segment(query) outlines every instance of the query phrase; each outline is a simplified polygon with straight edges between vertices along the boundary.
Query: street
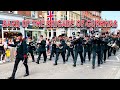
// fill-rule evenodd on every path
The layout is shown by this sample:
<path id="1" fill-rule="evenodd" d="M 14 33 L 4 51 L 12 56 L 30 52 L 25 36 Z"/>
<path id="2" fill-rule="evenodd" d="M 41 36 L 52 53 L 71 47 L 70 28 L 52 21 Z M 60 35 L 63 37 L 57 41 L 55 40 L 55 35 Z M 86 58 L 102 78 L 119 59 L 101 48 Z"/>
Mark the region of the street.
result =
<path id="1" fill-rule="evenodd" d="M 40 63 L 41 64 L 36 64 L 34 61 L 33 63 L 30 57 L 28 62 L 30 74 L 28 77 L 23 77 L 23 76 L 25 72 L 25 68 L 21 61 L 20 63 L 16 74 L 16 79 L 120 79 L 120 50 L 119 50 L 116 55 L 117 56 L 112 55 L 109 59 L 107 59 L 106 63 L 103 64 L 99 67 L 97 67 L 97 62 L 96 64 L 96 68 L 94 69 L 92 69 L 92 62 L 87 60 L 86 59 L 86 63 L 84 65 L 80 65 L 80 58 L 78 58 L 77 65 L 76 67 L 71 66 L 73 65 L 72 57 L 70 55 L 69 61 L 65 64 L 63 64 L 61 56 L 60 56 L 58 61 L 58 65 L 56 66 L 52 65 L 54 64 L 55 56 L 52 61 L 47 60 L 47 62 L 45 63 L 43 63 L 43 58 L 41 58 Z M 8 62 L 10 63 L 0 64 L 0 79 L 7 79 L 11 74 L 13 69 L 14 63 L 15 62 Z M 37 56 L 34 57 L 37 59 Z"/>

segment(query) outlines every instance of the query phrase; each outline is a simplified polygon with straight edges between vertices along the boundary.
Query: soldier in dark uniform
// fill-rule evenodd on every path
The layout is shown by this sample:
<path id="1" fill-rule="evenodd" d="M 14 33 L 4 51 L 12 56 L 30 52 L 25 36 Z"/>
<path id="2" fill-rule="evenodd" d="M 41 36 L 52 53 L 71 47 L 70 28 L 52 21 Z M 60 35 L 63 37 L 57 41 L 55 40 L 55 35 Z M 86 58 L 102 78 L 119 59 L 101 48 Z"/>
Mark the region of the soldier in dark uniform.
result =
<path id="1" fill-rule="evenodd" d="M 92 46 L 91 41 L 90 39 L 87 35 L 84 40 L 83 47 L 84 45 L 84 63 L 86 58 L 86 54 L 88 51 L 88 58 L 90 62 L 91 56 L 91 44 Z"/>
<path id="2" fill-rule="evenodd" d="M 106 56 L 108 48 L 108 44 L 107 46 L 108 43 L 108 39 L 105 35 L 105 33 L 103 33 L 101 39 L 102 40 L 101 47 L 101 64 L 103 63 L 103 59 L 105 64 L 106 61 Z"/>
<path id="3" fill-rule="evenodd" d="M 59 55 L 60 53 L 63 59 L 63 64 L 65 64 L 65 41 L 63 40 L 63 36 L 61 35 L 57 38 L 59 38 L 59 41 L 56 42 L 56 56 L 54 65 L 57 65 L 58 57 L 59 59 Z"/>
<path id="4" fill-rule="evenodd" d="M 98 66 L 100 66 L 101 56 L 101 44 L 102 42 L 98 35 L 96 35 L 92 41 L 92 49 L 93 53 L 92 66 L 93 70 L 95 67 L 96 54 L 98 57 Z"/>
<path id="5" fill-rule="evenodd" d="M 112 44 L 112 37 L 110 36 L 108 36 L 108 45 L 107 43 L 108 47 L 108 59 L 111 55 L 112 47 L 111 48 Z"/>
<path id="6" fill-rule="evenodd" d="M 68 51 L 66 60 L 67 62 L 70 55 L 70 52 L 74 61 L 74 49 L 73 51 L 74 47 L 74 43 L 73 45 L 72 40 L 73 42 L 72 37 L 69 37 L 69 41 L 67 43 L 67 49 Z"/>
<path id="7" fill-rule="evenodd" d="M 31 37 L 29 37 L 27 42 L 28 48 L 28 53 L 30 53 L 32 57 L 32 62 L 36 62 L 35 61 L 34 57 L 33 52 L 35 49 L 35 47 Z"/>
<path id="8" fill-rule="evenodd" d="M 18 33 L 18 38 L 19 40 L 16 44 L 12 45 L 14 44 L 9 44 L 9 46 L 16 47 L 17 45 L 17 49 L 16 53 L 17 53 L 15 62 L 13 71 L 12 76 L 7 79 L 15 79 L 15 73 L 16 73 L 19 62 L 22 60 L 24 65 L 26 69 L 26 72 L 24 76 L 28 76 L 29 75 L 29 71 L 27 63 L 27 44 L 25 39 L 22 39 L 22 34 L 20 33 Z"/>
<path id="9" fill-rule="evenodd" d="M 43 64 L 44 63 L 46 63 L 47 56 L 46 53 L 46 40 L 43 39 L 43 35 L 40 36 L 40 41 L 38 42 L 39 48 L 38 46 L 38 51 L 39 55 L 36 63 L 39 64 L 39 61 L 41 57 L 41 54 L 43 54 L 44 60 Z"/>
<path id="10" fill-rule="evenodd" d="M 53 37 L 51 43 L 52 41 L 52 48 L 50 58 L 49 60 L 51 60 L 54 54 L 56 54 L 56 45 L 55 41 L 56 43 L 55 37 Z"/>
<path id="11" fill-rule="evenodd" d="M 83 65 L 84 58 L 83 57 L 83 38 L 82 37 L 78 37 L 77 39 L 73 41 L 73 43 L 75 46 L 75 55 L 74 62 L 73 66 L 76 67 L 76 65 L 78 54 L 80 55 L 81 61 L 81 65 Z"/>

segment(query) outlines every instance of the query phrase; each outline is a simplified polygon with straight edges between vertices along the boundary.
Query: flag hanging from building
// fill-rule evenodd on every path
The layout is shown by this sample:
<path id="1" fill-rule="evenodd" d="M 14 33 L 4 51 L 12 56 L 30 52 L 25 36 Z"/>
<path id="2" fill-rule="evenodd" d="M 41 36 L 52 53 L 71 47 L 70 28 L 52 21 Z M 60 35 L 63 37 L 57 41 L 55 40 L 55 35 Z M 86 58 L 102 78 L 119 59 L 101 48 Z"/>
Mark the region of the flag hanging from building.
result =
<path id="1" fill-rule="evenodd" d="M 54 11 L 47 11 L 47 20 L 51 21 L 54 20 Z"/>

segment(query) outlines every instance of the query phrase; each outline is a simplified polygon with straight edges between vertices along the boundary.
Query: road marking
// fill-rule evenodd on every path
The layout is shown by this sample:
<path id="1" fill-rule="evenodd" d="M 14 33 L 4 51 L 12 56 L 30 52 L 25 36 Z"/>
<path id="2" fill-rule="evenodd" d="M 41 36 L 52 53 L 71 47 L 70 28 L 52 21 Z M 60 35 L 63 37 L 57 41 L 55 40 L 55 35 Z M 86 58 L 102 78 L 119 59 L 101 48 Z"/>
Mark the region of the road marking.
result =
<path id="1" fill-rule="evenodd" d="M 120 60 L 118 56 L 120 55 L 119 53 L 116 57 L 118 61 L 119 63 L 120 61 Z"/>

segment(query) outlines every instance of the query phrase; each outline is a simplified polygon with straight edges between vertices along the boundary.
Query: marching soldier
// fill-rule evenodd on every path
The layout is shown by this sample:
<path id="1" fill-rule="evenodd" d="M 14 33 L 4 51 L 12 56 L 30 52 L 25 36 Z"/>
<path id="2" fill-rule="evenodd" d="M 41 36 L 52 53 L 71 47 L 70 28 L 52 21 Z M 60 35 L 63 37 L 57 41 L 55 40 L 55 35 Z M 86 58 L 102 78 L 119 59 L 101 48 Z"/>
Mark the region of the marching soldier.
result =
<path id="1" fill-rule="evenodd" d="M 80 55 L 81 61 L 81 65 L 83 65 L 84 58 L 83 57 L 83 44 L 82 46 L 83 42 L 83 38 L 81 37 L 80 37 L 73 41 L 73 44 L 75 44 L 75 55 L 74 62 L 73 66 L 76 67 L 76 65 L 78 54 Z"/>
<path id="2" fill-rule="evenodd" d="M 98 54 L 98 66 L 100 66 L 101 56 L 101 42 L 102 42 L 98 35 L 96 35 L 92 41 L 92 49 L 93 53 L 92 66 L 93 70 L 95 67 L 96 54 L 97 56 Z"/>
<path id="3" fill-rule="evenodd" d="M 52 48 L 50 58 L 49 60 L 51 60 L 54 54 L 56 54 L 56 41 L 54 36 L 52 39 Z"/>
<path id="4" fill-rule="evenodd" d="M 24 76 L 28 76 L 29 75 L 29 71 L 27 63 L 27 45 L 26 40 L 22 39 L 22 34 L 20 33 L 18 33 L 18 39 L 19 39 L 18 43 L 17 43 L 13 45 L 14 44 L 9 44 L 9 46 L 16 47 L 17 45 L 16 58 L 13 71 L 11 77 L 7 78 L 10 79 L 15 79 L 15 73 L 16 73 L 19 62 L 22 60 L 24 65 L 26 69 L 26 72 Z"/>
<path id="5" fill-rule="evenodd" d="M 43 35 L 40 35 L 40 40 L 37 44 L 39 45 L 38 50 L 38 55 L 39 53 L 38 58 L 36 63 L 39 64 L 39 61 L 41 57 L 41 54 L 43 54 L 44 60 L 43 64 L 44 63 L 46 63 L 47 56 L 46 53 L 46 40 L 43 39 Z"/>
<path id="6" fill-rule="evenodd" d="M 106 61 L 106 56 L 108 48 L 108 47 L 107 43 L 108 45 L 108 40 L 106 36 L 105 35 L 104 33 L 101 38 L 102 41 L 101 46 L 101 64 L 103 63 L 103 59 L 105 64 Z"/>
<path id="7" fill-rule="evenodd" d="M 61 35 L 57 38 L 59 38 L 59 41 L 56 42 L 56 53 L 55 64 L 53 65 L 57 65 L 58 57 L 59 59 L 59 55 L 60 53 L 63 59 L 63 64 L 65 64 L 65 41 L 63 40 L 63 36 Z"/>
<path id="8" fill-rule="evenodd" d="M 67 43 L 67 49 L 68 51 L 66 60 L 67 62 L 70 55 L 70 52 L 74 61 L 74 49 L 73 51 L 74 47 L 74 43 L 73 45 L 72 40 L 73 42 L 72 37 L 69 37 L 69 41 Z"/>
<path id="9" fill-rule="evenodd" d="M 91 44 L 92 46 L 90 38 L 87 36 L 86 35 L 84 42 L 83 46 L 84 44 L 84 63 L 86 58 L 86 54 L 88 51 L 88 58 L 90 62 L 91 56 Z"/>
<path id="10" fill-rule="evenodd" d="M 33 53 L 34 49 L 35 51 L 35 46 L 32 44 L 34 44 L 31 37 L 29 37 L 27 42 L 28 46 L 28 53 L 30 53 L 32 57 L 32 62 L 36 62 L 35 61 Z"/>

